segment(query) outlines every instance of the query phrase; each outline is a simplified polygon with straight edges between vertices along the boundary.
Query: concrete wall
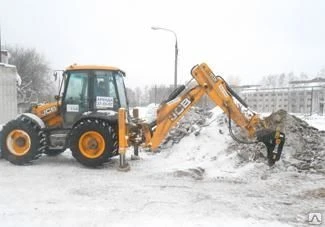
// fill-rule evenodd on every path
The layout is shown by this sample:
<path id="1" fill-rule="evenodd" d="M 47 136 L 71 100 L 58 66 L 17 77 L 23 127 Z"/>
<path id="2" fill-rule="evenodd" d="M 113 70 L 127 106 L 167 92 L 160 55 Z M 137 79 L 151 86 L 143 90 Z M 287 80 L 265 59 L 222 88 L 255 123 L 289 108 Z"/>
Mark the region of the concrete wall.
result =
<path id="1" fill-rule="evenodd" d="M 17 98 L 16 77 L 17 71 L 15 66 L 8 65 L 0 63 L 0 124 L 4 124 L 10 120 L 15 118 L 17 114 Z"/>

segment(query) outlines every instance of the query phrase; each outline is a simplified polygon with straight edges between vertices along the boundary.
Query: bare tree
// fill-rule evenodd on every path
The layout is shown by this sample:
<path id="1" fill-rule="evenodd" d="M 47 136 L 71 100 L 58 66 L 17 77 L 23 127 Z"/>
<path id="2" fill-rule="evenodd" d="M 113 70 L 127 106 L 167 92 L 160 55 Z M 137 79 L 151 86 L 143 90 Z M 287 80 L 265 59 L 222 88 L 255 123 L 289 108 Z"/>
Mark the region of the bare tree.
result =
<path id="1" fill-rule="evenodd" d="M 277 86 L 278 85 L 277 81 L 278 77 L 278 75 L 270 75 L 272 74 L 262 77 L 261 81 L 259 82 L 263 85 L 267 87 L 273 88 Z"/>
<path id="2" fill-rule="evenodd" d="M 281 87 L 285 87 L 290 85 L 288 84 L 292 81 L 299 80 L 305 80 L 309 78 L 308 74 L 302 73 L 298 76 L 297 76 L 292 72 L 289 73 L 285 74 L 286 73 L 277 74 L 273 74 L 266 76 L 263 77 L 260 82 L 263 85 L 270 88 Z"/>
<path id="3" fill-rule="evenodd" d="M 322 68 L 317 74 L 318 78 L 319 77 L 325 78 L 325 68 Z"/>
<path id="4" fill-rule="evenodd" d="M 134 107 L 137 106 L 137 102 L 136 97 L 134 90 L 130 88 L 126 88 L 127 95 L 128 99 L 128 102 L 130 107 Z"/>
<path id="5" fill-rule="evenodd" d="M 17 68 L 18 73 L 22 79 L 22 83 L 18 92 L 23 97 L 25 102 L 32 101 L 40 102 L 45 101 L 50 101 L 54 93 L 55 89 L 51 80 L 50 69 L 48 63 L 43 55 L 38 52 L 33 48 L 26 48 L 17 46 L 15 47 L 8 47 L 11 56 L 8 63 L 15 65 Z"/>
<path id="6" fill-rule="evenodd" d="M 232 86 L 239 86 L 241 84 L 241 80 L 239 76 L 234 75 L 230 75 L 226 77 L 227 83 Z"/>

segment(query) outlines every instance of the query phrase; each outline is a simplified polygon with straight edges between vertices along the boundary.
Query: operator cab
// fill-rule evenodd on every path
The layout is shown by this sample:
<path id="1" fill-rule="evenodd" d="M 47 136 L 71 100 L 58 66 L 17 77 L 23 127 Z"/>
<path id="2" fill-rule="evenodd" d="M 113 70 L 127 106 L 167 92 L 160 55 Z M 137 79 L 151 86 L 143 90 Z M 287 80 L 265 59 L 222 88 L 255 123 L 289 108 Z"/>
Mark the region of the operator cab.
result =
<path id="1" fill-rule="evenodd" d="M 117 114 L 118 109 L 122 107 L 127 109 L 128 103 L 127 105 L 126 91 L 123 78 L 126 74 L 118 68 L 103 66 L 84 66 L 72 65 L 65 70 L 65 89 L 63 94 L 62 105 L 61 109 L 65 127 L 70 127 L 85 114 L 108 113 L 113 116 Z"/>

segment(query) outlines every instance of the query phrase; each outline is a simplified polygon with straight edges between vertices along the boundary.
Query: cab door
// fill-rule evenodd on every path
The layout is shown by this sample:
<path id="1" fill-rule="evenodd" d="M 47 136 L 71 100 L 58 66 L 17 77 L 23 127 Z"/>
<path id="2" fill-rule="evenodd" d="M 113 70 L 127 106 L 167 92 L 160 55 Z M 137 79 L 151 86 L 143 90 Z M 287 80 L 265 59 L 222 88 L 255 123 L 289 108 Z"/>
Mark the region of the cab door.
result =
<path id="1" fill-rule="evenodd" d="M 89 76 L 87 71 L 73 71 L 69 73 L 68 78 L 67 85 L 63 99 L 62 112 L 63 110 L 64 127 L 70 128 L 78 119 L 80 119 L 81 115 L 89 110 L 89 95 L 88 97 L 89 91 Z"/>

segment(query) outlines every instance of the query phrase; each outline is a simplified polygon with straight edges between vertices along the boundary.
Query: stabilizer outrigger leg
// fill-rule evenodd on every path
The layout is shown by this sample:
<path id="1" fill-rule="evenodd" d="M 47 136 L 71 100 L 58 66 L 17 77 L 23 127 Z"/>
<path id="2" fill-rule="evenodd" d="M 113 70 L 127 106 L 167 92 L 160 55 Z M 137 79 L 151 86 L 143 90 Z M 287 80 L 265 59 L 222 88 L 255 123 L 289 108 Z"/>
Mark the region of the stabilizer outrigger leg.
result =
<path id="1" fill-rule="evenodd" d="M 126 112 L 124 108 L 120 108 L 118 113 L 118 117 L 119 137 L 119 151 L 120 157 L 118 170 L 121 171 L 129 171 L 130 169 L 130 167 L 126 160 L 125 154 L 128 146 L 127 141 L 127 137 L 126 118 Z"/>
<path id="2" fill-rule="evenodd" d="M 267 157 L 269 166 L 274 166 L 275 162 L 279 160 L 281 156 L 283 147 L 285 142 L 285 134 L 277 130 L 276 131 L 270 130 L 263 130 L 257 133 L 257 137 L 258 141 L 263 142 L 265 145 L 267 149 Z"/>
<path id="3" fill-rule="evenodd" d="M 125 157 L 125 153 L 121 154 L 120 152 L 120 157 L 118 170 L 121 171 L 125 172 L 130 170 L 130 166 L 128 162 L 127 162 Z"/>
<path id="4" fill-rule="evenodd" d="M 135 154 L 131 155 L 131 160 L 140 160 L 139 153 L 139 147 L 138 146 L 134 146 L 134 153 Z"/>

